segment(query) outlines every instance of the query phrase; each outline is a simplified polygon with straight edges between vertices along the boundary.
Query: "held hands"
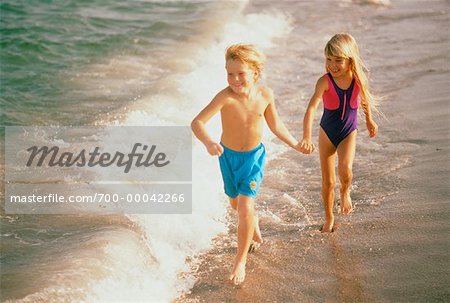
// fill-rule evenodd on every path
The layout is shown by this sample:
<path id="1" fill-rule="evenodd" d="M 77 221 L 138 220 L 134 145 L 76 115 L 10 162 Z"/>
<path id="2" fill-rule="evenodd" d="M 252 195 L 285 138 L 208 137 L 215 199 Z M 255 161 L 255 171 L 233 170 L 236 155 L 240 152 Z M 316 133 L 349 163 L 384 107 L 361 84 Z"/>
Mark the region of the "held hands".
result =
<path id="1" fill-rule="evenodd" d="M 371 119 L 367 120 L 366 121 L 366 125 L 369 132 L 369 137 L 371 138 L 375 137 L 378 131 L 378 125 Z"/>
<path id="2" fill-rule="evenodd" d="M 310 139 L 305 139 L 305 138 L 297 144 L 295 149 L 303 153 L 304 154 L 309 154 L 313 153 L 315 149 L 315 145 L 312 143 Z"/>
<path id="3" fill-rule="evenodd" d="M 223 152 L 223 147 L 219 144 L 215 142 L 211 142 L 211 143 L 206 145 L 207 150 L 210 155 L 215 156 L 221 156 Z"/>

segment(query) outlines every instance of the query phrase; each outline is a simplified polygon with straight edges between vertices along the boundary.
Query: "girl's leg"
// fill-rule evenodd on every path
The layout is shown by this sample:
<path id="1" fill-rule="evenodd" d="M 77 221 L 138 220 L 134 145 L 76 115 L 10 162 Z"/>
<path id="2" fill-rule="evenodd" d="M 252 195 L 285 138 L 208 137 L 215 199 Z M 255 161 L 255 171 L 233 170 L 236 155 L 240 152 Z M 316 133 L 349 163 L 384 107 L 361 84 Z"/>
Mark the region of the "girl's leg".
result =
<path id="1" fill-rule="evenodd" d="M 259 219 L 255 210 L 254 221 L 254 225 L 255 229 L 254 231 L 253 238 L 252 238 L 254 241 L 259 243 L 262 244 L 263 242 L 262 236 L 259 225 Z M 229 200 L 231 207 L 235 210 L 237 210 L 238 200 L 237 196 L 236 198 L 229 198 Z"/>
<path id="2" fill-rule="evenodd" d="M 243 282 L 245 278 L 245 268 L 248 250 L 251 243 L 254 232 L 254 201 L 251 197 L 240 195 L 237 198 L 238 224 L 238 244 L 237 253 L 231 275 L 230 274 L 229 280 L 234 284 L 239 284 Z"/>
<path id="3" fill-rule="evenodd" d="M 322 178 L 322 196 L 324 204 L 325 216 L 325 222 L 322 228 L 322 232 L 332 232 L 334 224 L 333 208 L 334 202 L 334 188 L 336 183 L 335 168 L 336 148 L 331 142 L 322 128 L 320 128 L 319 133 L 319 149 L 321 166 Z"/>
<path id="4" fill-rule="evenodd" d="M 350 194 L 350 188 L 352 180 L 352 167 L 355 155 L 356 143 L 356 139 L 357 131 L 355 130 L 347 136 L 338 146 L 337 150 L 338 158 L 338 173 L 340 181 L 341 205 L 341 213 L 348 214 L 352 212 L 352 204 Z"/>

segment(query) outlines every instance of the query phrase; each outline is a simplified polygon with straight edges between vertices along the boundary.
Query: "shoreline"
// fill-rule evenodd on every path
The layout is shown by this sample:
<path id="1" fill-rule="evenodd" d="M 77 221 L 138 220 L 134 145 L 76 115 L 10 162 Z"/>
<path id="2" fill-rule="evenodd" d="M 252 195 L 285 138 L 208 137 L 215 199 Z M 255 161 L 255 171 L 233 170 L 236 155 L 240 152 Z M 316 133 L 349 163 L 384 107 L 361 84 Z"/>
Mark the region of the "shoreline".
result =
<path id="1" fill-rule="evenodd" d="M 443 32 L 435 33 L 436 28 L 446 23 L 444 5 L 436 2 L 432 12 L 415 15 L 421 2 L 406 7 L 401 3 L 386 15 L 371 17 L 377 27 L 366 33 L 362 44 L 373 51 L 373 67 L 377 76 L 376 87 L 389 94 L 389 101 L 381 107 L 387 116 L 386 120 L 379 119 L 380 132 L 374 142 L 368 141 L 364 123 L 360 121 L 361 133 L 358 137 L 352 194 L 356 209 L 350 216 L 336 215 L 337 230 L 330 234 L 321 234 L 318 229 L 324 219 L 320 194 L 320 168 L 316 159 L 294 156 L 287 151 L 267 165 L 264 188 L 272 190 L 272 196 L 268 198 L 262 191 L 257 200 L 257 211 L 265 210 L 267 202 L 273 210 L 282 205 L 283 193 L 295 198 L 304 209 L 306 213 L 295 212 L 283 219 L 289 223 L 306 223 L 303 229 L 293 225 L 267 227 L 267 217 L 260 222 L 264 243 L 258 251 L 248 257 L 246 279 L 242 286 L 235 287 L 226 282 L 236 249 L 235 221 L 231 221 L 228 234 L 217 240 L 215 247 L 200 257 L 202 261 L 196 275 L 198 279 L 190 293 L 181 296 L 174 302 L 424 302 L 450 302 L 450 256 L 449 226 L 450 216 L 450 153 L 449 108 L 448 104 L 449 86 L 448 54 L 445 50 L 446 40 L 439 39 Z M 409 20 L 406 8 L 411 16 L 423 16 L 427 22 L 413 33 L 407 28 L 415 19 Z M 398 41 L 408 41 L 408 47 L 416 49 L 408 55 L 397 45 Z M 426 36 L 430 42 L 425 44 L 418 40 L 409 40 L 403 35 L 414 37 L 418 35 Z M 400 14 L 404 14 L 393 27 L 386 19 Z M 393 32 L 391 36 L 384 36 L 381 32 L 389 26 Z M 380 34 L 386 41 L 378 42 Z M 391 54 L 386 59 L 381 55 L 385 53 Z"/>

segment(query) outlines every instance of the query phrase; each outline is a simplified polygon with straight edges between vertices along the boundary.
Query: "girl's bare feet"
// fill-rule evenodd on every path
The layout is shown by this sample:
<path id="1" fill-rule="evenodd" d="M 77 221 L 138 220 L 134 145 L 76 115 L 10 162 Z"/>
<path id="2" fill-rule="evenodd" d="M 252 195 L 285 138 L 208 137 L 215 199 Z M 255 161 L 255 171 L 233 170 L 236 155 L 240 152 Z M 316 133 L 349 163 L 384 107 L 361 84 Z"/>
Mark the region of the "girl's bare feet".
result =
<path id="1" fill-rule="evenodd" d="M 330 218 L 332 219 L 326 219 L 325 223 L 324 224 L 321 229 L 321 232 L 324 233 L 329 233 L 334 232 L 334 218 Z"/>
<path id="2" fill-rule="evenodd" d="M 342 215 L 343 214 L 346 215 L 350 214 L 353 210 L 352 201 L 350 195 L 351 194 L 347 192 L 346 194 L 341 194 L 341 206 L 340 206 Z"/>

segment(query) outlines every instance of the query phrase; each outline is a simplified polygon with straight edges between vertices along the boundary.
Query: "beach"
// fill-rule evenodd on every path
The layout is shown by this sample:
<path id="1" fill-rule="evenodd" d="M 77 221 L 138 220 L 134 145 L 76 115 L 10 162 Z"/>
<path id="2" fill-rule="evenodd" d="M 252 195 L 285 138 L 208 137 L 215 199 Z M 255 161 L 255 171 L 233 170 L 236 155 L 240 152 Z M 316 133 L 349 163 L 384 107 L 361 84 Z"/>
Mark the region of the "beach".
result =
<path id="1" fill-rule="evenodd" d="M 329 235 L 318 232 L 323 216 L 320 195 L 318 162 L 312 169 L 306 166 L 307 156 L 299 156 L 290 151 L 269 163 L 263 187 L 270 187 L 264 193 L 275 188 L 279 194 L 269 197 L 263 194 L 259 200 L 261 213 L 269 203 L 271 211 L 284 214 L 283 223 L 303 222 L 305 225 L 274 228 L 268 218 L 262 217 L 261 226 L 265 242 L 260 250 L 249 256 L 246 282 L 240 287 L 229 286 L 226 279 L 233 256 L 233 245 L 219 238 L 218 247 L 206 254 L 198 275 L 199 279 L 190 293 L 176 302 L 445 302 L 450 299 L 449 278 L 449 229 L 447 225 L 449 218 L 449 100 L 448 37 L 444 33 L 448 26 L 448 3 L 434 1 L 425 9 L 424 2 L 392 1 L 388 7 L 382 9 L 368 5 L 358 9 L 367 10 L 360 20 L 355 16 L 354 24 L 347 24 L 337 30 L 351 31 L 368 50 L 364 56 L 368 58 L 377 92 L 385 94 L 386 98 L 381 108 L 387 119 L 378 119 L 380 125 L 379 136 L 370 143 L 363 121 L 359 130 L 354 175 L 353 197 L 356 204 L 355 212 L 349 216 L 337 215 L 337 231 Z M 300 117 L 303 112 L 288 104 L 283 115 Z M 228 234 L 222 236 L 234 242 L 236 226 L 232 225 Z M 306 87 L 312 92 L 312 87 L 301 78 L 298 89 Z M 300 118 L 290 121 L 292 130 L 298 128 Z M 334 21 L 351 18 L 338 12 Z M 286 201 L 286 194 L 295 198 L 294 206 Z M 301 102 L 303 107 L 307 100 L 306 96 Z M 273 54 L 272 60 L 277 60 L 277 54 Z"/>
<path id="2" fill-rule="evenodd" d="M 374 115 L 380 129 L 376 138 L 369 139 L 363 115 L 359 116 L 357 146 L 351 191 L 355 210 L 350 216 L 336 215 L 336 231 L 328 235 L 320 232 L 324 214 L 320 195 L 321 181 L 319 154 L 303 155 L 287 147 L 266 129 L 263 140 L 268 156 L 264 179 L 256 203 L 264 244 L 248 257 L 246 281 L 240 286 L 232 286 L 227 281 L 236 251 L 237 219 L 224 194 L 217 158 L 209 156 L 201 142 L 192 138 L 192 214 L 56 215 L 19 215 L 0 212 L 1 252 L 0 301 L 5 302 L 445 302 L 450 301 L 450 227 L 450 131 L 450 72 L 449 1 L 402 0 L 246 1 L 168 1 L 76 2 L 31 5 L 24 0 L 2 3 L 2 78 L 3 138 L 5 126 L 21 125 L 162 126 L 187 126 L 195 115 L 226 85 L 223 50 L 232 43 L 245 42 L 257 44 L 268 57 L 262 82 L 273 89 L 280 117 L 294 136 L 301 139 L 303 116 L 317 80 L 325 73 L 323 47 L 336 32 L 349 32 L 357 39 L 375 93 L 383 98 L 380 115 Z M 216 116 L 207 126 L 215 140 L 220 139 L 220 121 Z M 313 137 L 316 143 L 321 111 L 317 111 L 313 128 Z M 336 187 L 336 199 L 339 204 L 339 191 Z M 4 204 L 4 185 L 1 195 Z"/>

